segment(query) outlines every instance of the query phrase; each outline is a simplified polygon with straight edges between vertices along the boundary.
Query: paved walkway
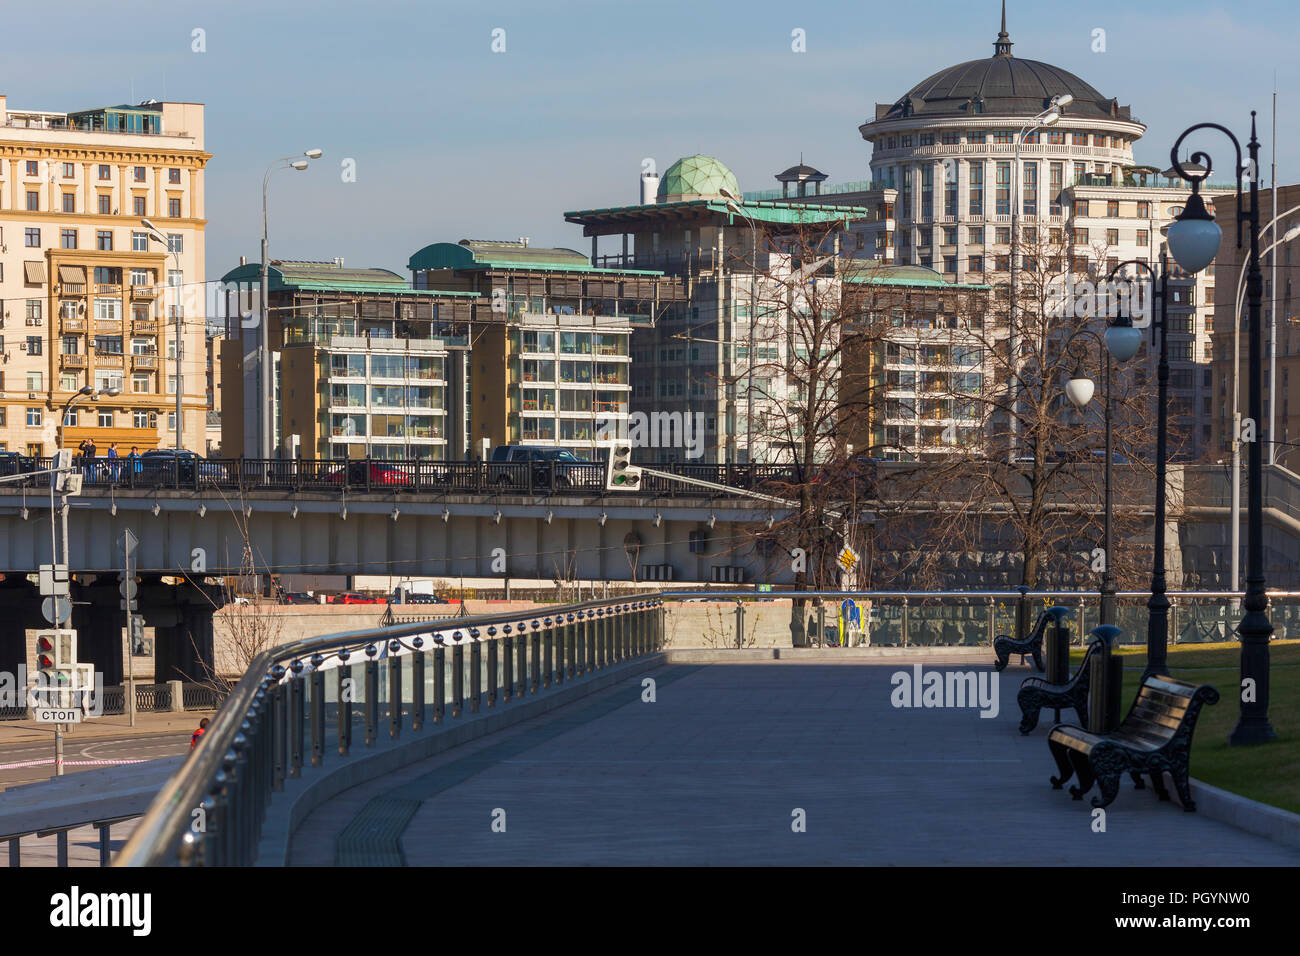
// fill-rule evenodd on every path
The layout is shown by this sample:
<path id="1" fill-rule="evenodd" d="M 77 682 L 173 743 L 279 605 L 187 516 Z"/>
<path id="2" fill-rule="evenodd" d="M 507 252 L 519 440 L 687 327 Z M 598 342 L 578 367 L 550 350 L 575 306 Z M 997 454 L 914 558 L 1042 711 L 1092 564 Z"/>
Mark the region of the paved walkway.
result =
<path id="1" fill-rule="evenodd" d="M 1027 671 L 1014 666 L 1000 676 L 999 716 L 983 720 L 974 709 L 895 709 L 890 702 L 892 673 L 911 669 L 911 660 L 868 664 L 817 665 L 786 663 L 665 667 L 652 673 L 658 683 L 656 703 L 642 703 L 640 678 L 341 794 L 312 813 L 295 835 L 291 859 L 296 866 L 380 862 L 426 866 L 587 864 L 1130 865 L 1297 865 L 1300 853 L 1157 800 L 1150 790 L 1135 792 L 1127 781 L 1106 815 L 1106 833 L 1092 832 L 1091 806 L 1049 786 L 1054 768 L 1045 740 L 1050 714 L 1029 738 L 1019 736 L 1015 692 Z M 926 666 L 967 669 L 972 665 L 929 658 Z M 792 832 L 796 810 L 806 818 L 806 832 Z M 505 833 L 492 827 L 503 811 Z"/>

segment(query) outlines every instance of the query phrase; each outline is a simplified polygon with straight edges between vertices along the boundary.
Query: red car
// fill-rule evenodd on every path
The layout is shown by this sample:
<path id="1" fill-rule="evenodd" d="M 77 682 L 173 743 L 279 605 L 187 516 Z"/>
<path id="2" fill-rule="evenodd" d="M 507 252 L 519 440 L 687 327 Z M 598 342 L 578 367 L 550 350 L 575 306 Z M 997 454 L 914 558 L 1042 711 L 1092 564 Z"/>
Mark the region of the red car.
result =
<path id="1" fill-rule="evenodd" d="M 381 485 L 405 485 L 410 483 L 410 476 L 402 470 L 377 462 L 354 461 L 330 473 L 328 479 L 333 482 L 343 484 L 346 475 L 347 484 L 353 486 L 365 486 L 367 482 L 367 463 L 369 468 L 369 482 L 370 486 Z"/>
<path id="2" fill-rule="evenodd" d="M 372 597 L 356 592 L 343 592 L 333 597 L 330 603 L 341 604 L 371 604 L 386 603 L 384 599 Z"/>

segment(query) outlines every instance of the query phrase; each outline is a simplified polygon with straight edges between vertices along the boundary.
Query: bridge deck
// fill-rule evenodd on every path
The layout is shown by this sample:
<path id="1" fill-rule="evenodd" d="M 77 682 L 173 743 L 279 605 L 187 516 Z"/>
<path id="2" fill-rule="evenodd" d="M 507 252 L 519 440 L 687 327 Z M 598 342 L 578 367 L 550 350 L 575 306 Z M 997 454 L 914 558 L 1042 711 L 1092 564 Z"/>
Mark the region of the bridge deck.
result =
<path id="1" fill-rule="evenodd" d="M 1107 832 L 1093 832 L 1090 806 L 1048 786 L 1054 768 L 1044 739 L 1051 716 L 1027 739 L 1016 732 L 1015 692 L 1027 671 L 1013 666 L 1001 676 L 998 717 L 983 720 L 974 709 L 895 709 L 890 702 L 892 673 L 910 668 L 911 660 L 868 665 L 746 664 L 666 667 L 656 671 L 657 702 L 642 703 L 639 678 L 344 793 L 312 812 L 294 837 L 291 861 L 299 865 L 366 863 L 424 865 L 634 864 L 1103 865 L 1296 865 L 1300 853 L 1163 802 L 1128 783 L 1107 813 Z M 807 832 L 791 832 L 792 810 L 806 810 Z M 492 831 L 493 812 L 505 810 L 506 833 Z"/>

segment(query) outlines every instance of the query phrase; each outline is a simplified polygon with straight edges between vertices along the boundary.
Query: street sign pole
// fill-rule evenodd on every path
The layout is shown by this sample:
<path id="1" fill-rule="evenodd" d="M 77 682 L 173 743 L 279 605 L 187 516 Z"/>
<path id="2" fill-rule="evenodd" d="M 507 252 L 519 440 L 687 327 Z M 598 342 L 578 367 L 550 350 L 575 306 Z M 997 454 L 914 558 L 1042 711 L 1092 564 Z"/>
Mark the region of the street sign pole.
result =
<path id="1" fill-rule="evenodd" d="M 127 656 L 128 681 L 126 697 L 130 726 L 134 728 L 136 721 L 136 709 L 133 667 L 134 648 L 133 643 L 133 613 L 136 609 L 135 553 L 138 540 L 130 530 L 126 528 L 121 537 L 124 556 L 124 574 L 120 589 L 123 599 L 122 604 L 126 611 L 126 633 L 125 640 Z"/>

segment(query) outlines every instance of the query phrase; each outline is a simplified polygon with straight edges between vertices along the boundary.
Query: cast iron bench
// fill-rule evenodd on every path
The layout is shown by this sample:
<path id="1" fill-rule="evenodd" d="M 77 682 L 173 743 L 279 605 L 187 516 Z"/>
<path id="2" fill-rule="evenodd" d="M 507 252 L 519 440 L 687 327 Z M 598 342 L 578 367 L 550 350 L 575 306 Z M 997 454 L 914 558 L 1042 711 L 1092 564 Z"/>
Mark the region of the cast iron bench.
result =
<path id="1" fill-rule="evenodd" d="M 1023 640 L 1004 635 L 995 638 L 993 646 L 997 659 L 995 665 L 995 670 L 1000 671 L 1006 667 L 1012 654 L 1020 654 L 1022 664 L 1025 656 L 1032 655 L 1037 670 L 1042 671 L 1044 667 L 1042 658 L 1043 640 L 1046 628 L 1051 619 L 1051 613 L 1043 612 L 1029 634 Z"/>
<path id="2" fill-rule="evenodd" d="M 1129 773 L 1138 789 L 1145 789 L 1141 774 L 1148 774 L 1160 800 L 1170 799 L 1162 775 L 1167 772 L 1172 776 L 1185 812 L 1196 809 L 1189 787 L 1189 759 L 1194 730 L 1202 705 L 1218 703 L 1219 693 L 1211 685 L 1196 685 L 1164 676 L 1152 676 L 1145 678 L 1138 695 L 1122 724 L 1112 734 L 1096 735 L 1073 725 L 1057 724 L 1049 733 L 1048 743 L 1061 775 L 1051 777 L 1052 788 L 1058 789 L 1077 772 L 1079 784 L 1068 788 L 1074 800 L 1080 800 L 1096 781 L 1101 794 L 1090 801 L 1095 808 L 1109 805 L 1117 795 L 1122 773 Z"/>
<path id="3" fill-rule="evenodd" d="M 1058 721 L 1060 709 L 1073 708 L 1080 723 L 1084 724 L 1090 683 L 1090 665 L 1093 657 L 1103 642 L 1094 639 L 1090 644 L 1074 676 L 1062 684 L 1049 683 L 1046 679 L 1038 677 L 1028 677 L 1022 683 L 1016 699 L 1023 714 L 1018 730 L 1026 735 L 1033 731 L 1038 724 L 1041 709 L 1048 707 L 1054 708 Z"/>

